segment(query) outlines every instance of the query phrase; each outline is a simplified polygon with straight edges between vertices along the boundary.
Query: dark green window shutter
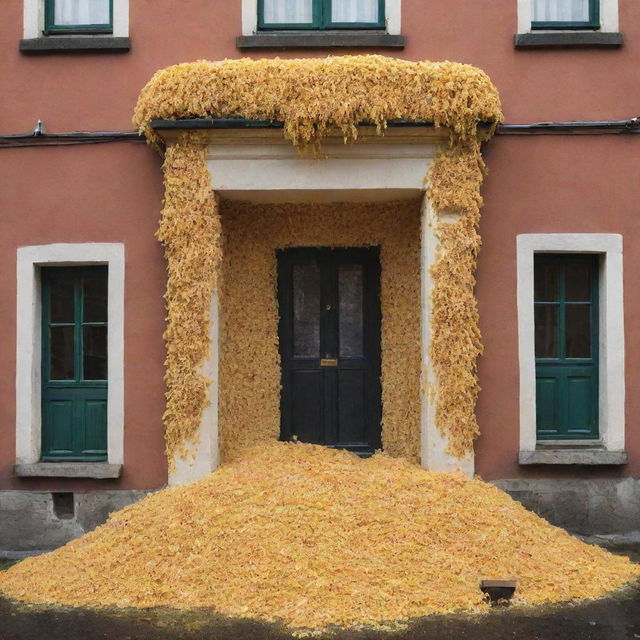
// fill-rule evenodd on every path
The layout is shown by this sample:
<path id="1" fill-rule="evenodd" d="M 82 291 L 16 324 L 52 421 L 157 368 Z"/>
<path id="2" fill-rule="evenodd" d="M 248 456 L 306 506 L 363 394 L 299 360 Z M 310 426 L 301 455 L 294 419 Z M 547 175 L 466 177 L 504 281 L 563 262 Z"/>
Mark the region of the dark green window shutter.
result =
<path id="1" fill-rule="evenodd" d="M 598 421 L 598 258 L 594 255 L 557 254 L 536 254 L 534 260 L 534 294 L 537 436 L 539 440 L 598 439 Z"/>
<path id="2" fill-rule="evenodd" d="M 90 267 L 59 267 L 42 269 L 42 460 L 47 461 L 105 461 L 107 457 L 107 409 L 108 279 L 107 266 Z"/>

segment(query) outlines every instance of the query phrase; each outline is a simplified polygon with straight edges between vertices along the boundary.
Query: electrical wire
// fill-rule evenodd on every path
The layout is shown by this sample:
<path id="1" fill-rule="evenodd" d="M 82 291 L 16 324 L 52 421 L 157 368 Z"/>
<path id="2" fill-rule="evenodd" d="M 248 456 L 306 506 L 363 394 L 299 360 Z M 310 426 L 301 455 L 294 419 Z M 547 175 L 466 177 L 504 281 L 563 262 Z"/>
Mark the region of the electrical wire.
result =
<path id="1" fill-rule="evenodd" d="M 495 135 L 619 135 L 640 134 L 640 116 L 624 120 L 551 122 L 545 122 L 518 124 L 501 123 L 496 129 Z M 38 121 L 33 131 L 26 134 L 10 134 L 0 135 L 0 149 L 7 148 L 61 146 L 72 146 L 118 142 L 146 142 L 144 136 L 135 131 L 122 131 L 70 132 L 54 134 L 42 132 L 42 122 Z M 282 122 L 254 121 L 239 119 L 194 119 L 192 120 L 160 120 L 151 122 L 152 127 L 158 131 L 193 129 L 246 129 L 283 128 Z M 391 121 L 387 125 L 391 127 L 416 126 L 425 126 L 431 124 L 423 122 Z M 487 129 L 491 127 L 491 123 L 480 123 L 480 128 Z"/>

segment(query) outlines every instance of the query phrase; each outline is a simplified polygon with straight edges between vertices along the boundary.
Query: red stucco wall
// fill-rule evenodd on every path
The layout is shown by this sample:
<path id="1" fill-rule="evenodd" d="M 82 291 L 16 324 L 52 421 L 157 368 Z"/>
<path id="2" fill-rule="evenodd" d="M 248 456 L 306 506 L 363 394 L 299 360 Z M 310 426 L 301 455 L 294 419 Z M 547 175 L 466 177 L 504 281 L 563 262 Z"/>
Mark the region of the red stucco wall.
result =
<path id="1" fill-rule="evenodd" d="M 122 480 L 108 483 L 110 488 L 155 488 L 167 481 L 160 422 L 163 406 L 163 310 L 164 266 L 161 250 L 154 237 L 162 196 L 160 161 L 149 148 L 133 142 L 79 147 L 0 150 L 0 211 L 4 222 L 0 236 L 0 360 L 4 374 L 0 378 L 0 488 L 56 488 L 78 490 L 106 487 L 105 483 L 14 480 L 10 478 L 15 448 L 15 263 L 17 246 L 55 242 L 118 241 L 126 243 L 125 390 L 126 394 L 125 471 Z M 608 232 L 624 234 L 627 365 L 627 440 L 631 463 L 628 468 L 610 473 L 639 475 L 640 469 L 639 399 L 634 387 L 638 374 L 640 343 L 637 327 L 640 262 L 639 217 L 640 137 L 550 137 L 495 138 L 485 150 L 490 172 L 484 190 L 486 201 L 482 226 L 484 244 L 478 275 L 478 293 L 486 350 L 479 366 L 483 389 L 477 410 L 483 434 L 477 445 L 477 470 L 485 478 L 504 478 L 537 473 L 518 467 L 518 380 L 515 261 L 515 235 L 527 232 Z M 48 131 L 94 130 L 128 130 L 138 92 L 155 70 L 171 64 L 200 58 L 217 59 L 243 55 L 235 47 L 235 37 L 240 34 L 241 0 L 130 0 L 132 50 L 126 54 L 96 54 L 26 56 L 17 51 L 22 32 L 22 0 L 5 0 L 0 9 L 0 133 L 28 132 L 40 118 Z M 519 51 L 512 48 L 516 24 L 516 0 L 482 0 L 454 3 L 449 0 L 403 0 L 403 33 L 408 40 L 405 50 L 390 54 L 409 59 L 449 59 L 475 64 L 489 73 L 501 93 L 507 122 L 585 119 L 620 119 L 638 115 L 640 76 L 640 2 L 620 0 L 620 22 L 626 45 L 620 50 L 595 49 Z M 327 55 L 326 51 L 259 52 L 251 57 Z"/>

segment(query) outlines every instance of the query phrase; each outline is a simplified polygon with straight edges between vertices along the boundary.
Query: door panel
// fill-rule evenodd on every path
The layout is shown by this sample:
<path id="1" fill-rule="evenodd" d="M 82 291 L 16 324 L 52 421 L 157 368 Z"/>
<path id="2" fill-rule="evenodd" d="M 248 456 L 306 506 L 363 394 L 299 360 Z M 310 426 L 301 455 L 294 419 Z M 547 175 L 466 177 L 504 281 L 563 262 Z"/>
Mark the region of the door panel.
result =
<path id="1" fill-rule="evenodd" d="M 50 450 L 61 454 L 73 452 L 74 402 L 70 400 L 53 400 L 49 403 L 48 410 L 48 421 L 53 427 L 50 433 L 49 446 Z"/>
<path id="2" fill-rule="evenodd" d="M 556 376 L 548 377 L 543 377 L 539 374 L 536 381 L 536 408 L 538 433 L 556 433 L 558 429 L 557 418 L 559 405 L 558 401 L 559 395 L 559 381 Z"/>
<path id="3" fill-rule="evenodd" d="M 323 413 L 322 409 L 323 387 L 323 376 L 321 371 L 303 370 L 291 372 L 292 412 L 292 423 L 296 426 L 298 438 L 302 441 L 323 444 L 324 440 L 321 436 L 323 432 Z"/>
<path id="4" fill-rule="evenodd" d="M 567 420 L 569 433 L 575 434 L 578 437 L 592 432 L 593 400 L 593 396 L 592 379 L 590 375 L 567 375 Z"/>
<path id="5" fill-rule="evenodd" d="M 87 399 L 84 403 L 84 414 L 82 424 L 84 436 L 84 446 L 83 453 L 90 455 L 95 454 L 104 453 L 104 446 L 106 441 L 107 431 L 107 404 L 105 400 L 99 399 Z"/>
<path id="6" fill-rule="evenodd" d="M 378 248 L 352 249 L 301 248 L 278 251 L 279 340 L 282 366 L 281 437 L 345 448 L 367 455 L 381 446 L 380 325 L 380 276 L 379 253 Z"/>
<path id="7" fill-rule="evenodd" d="M 338 372 L 338 433 L 337 442 L 342 444 L 362 442 L 367 439 L 367 421 L 366 414 L 362 411 L 362 407 L 366 407 L 366 372 L 361 370 L 343 370 Z"/>

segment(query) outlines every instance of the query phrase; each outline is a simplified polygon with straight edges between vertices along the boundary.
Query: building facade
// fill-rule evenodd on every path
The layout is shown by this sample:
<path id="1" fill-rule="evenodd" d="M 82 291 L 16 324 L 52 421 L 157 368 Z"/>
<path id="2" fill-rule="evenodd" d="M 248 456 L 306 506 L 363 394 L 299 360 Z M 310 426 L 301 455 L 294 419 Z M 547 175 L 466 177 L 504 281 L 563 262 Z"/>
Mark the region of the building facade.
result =
<path id="1" fill-rule="evenodd" d="M 548 519 L 577 533 L 624 533 L 640 529 L 640 401 L 635 389 L 640 359 L 640 333 L 635 328 L 640 272 L 638 92 L 640 77 L 640 6 L 632 0 L 509 0 L 462 3 L 416 0 L 193 0 L 180 6 L 167 0 L 10 0 L 2 5 L 1 50 L 0 202 L 5 221 L 0 272 L 3 380 L 0 384 L 0 551 L 49 549 L 97 525 L 111 511 L 165 485 L 190 481 L 212 470 L 238 447 L 276 436 L 345 446 L 365 454 L 381 446 L 392 454 L 408 454 L 435 470 L 461 469 L 496 483 Z M 355 146 L 329 135 L 321 159 L 300 157 L 278 128 L 263 123 L 159 121 L 153 125 L 165 149 L 196 127 L 206 131 L 208 170 L 219 201 L 223 232 L 222 284 L 211 302 L 210 348 L 204 371 L 214 381 L 193 460 L 167 464 L 163 431 L 166 261 L 156 235 L 163 197 L 162 158 L 132 130 L 131 117 L 140 91 L 156 71 L 183 61 L 336 56 L 372 53 L 408 60 L 449 60 L 471 64 L 487 72 L 500 93 L 505 122 L 482 148 L 488 172 L 484 182 L 476 292 L 484 350 L 477 363 L 481 390 L 475 410 L 480 430 L 473 453 L 461 462 L 447 453 L 426 391 L 430 317 L 431 269 L 439 253 L 423 179 L 446 135 L 425 123 L 397 123 L 382 138 L 364 125 Z"/>

